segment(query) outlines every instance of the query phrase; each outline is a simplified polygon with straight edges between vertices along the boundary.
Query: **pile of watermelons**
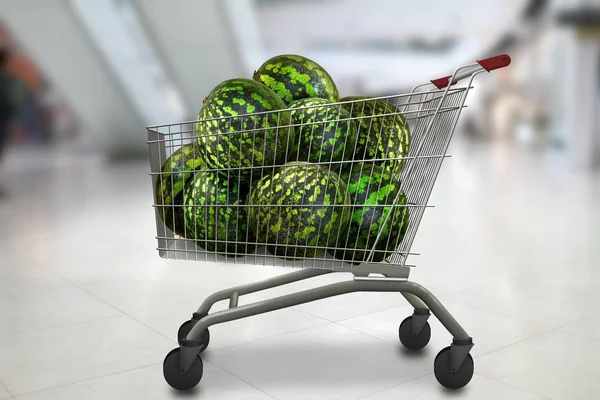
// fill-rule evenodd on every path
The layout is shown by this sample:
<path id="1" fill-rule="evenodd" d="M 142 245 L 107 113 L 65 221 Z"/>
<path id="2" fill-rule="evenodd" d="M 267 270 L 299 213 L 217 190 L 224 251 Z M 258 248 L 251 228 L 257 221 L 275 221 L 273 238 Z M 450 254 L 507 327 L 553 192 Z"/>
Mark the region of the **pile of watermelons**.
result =
<path id="1" fill-rule="evenodd" d="M 164 164 L 156 186 L 156 203 L 160 217 L 171 231 L 194 242 L 205 250 L 229 256 L 241 256 L 253 253 L 257 245 L 264 245 L 272 255 L 292 259 L 313 257 L 325 250 L 338 259 L 353 263 L 367 261 L 372 248 L 376 248 L 370 261 L 383 261 L 400 244 L 408 227 L 409 211 L 405 194 L 401 191 L 399 179 L 411 142 L 408 122 L 388 101 L 355 96 L 340 98 L 332 77 L 316 62 L 298 55 L 280 55 L 267 60 L 250 79 L 241 78 L 224 81 L 215 87 L 204 100 L 197 120 L 194 140 L 175 151 Z"/>

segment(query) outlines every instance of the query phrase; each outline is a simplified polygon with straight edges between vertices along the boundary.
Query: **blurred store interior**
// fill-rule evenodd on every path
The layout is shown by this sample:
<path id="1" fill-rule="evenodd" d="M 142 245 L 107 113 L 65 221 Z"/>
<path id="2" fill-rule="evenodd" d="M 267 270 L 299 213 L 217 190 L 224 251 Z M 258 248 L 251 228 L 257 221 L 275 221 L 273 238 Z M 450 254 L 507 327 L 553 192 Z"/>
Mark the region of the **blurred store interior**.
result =
<path id="1" fill-rule="evenodd" d="M 17 120 L 11 128 L 8 153 L 22 147 L 51 148 L 58 146 L 89 150 L 117 160 L 145 156 L 144 126 L 194 119 L 206 93 L 219 82 L 234 76 L 247 76 L 269 56 L 282 53 L 299 53 L 317 60 L 334 76 L 342 94 L 372 95 L 404 93 L 418 83 L 452 72 L 453 68 L 496 53 L 509 52 L 514 62 L 508 71 L 479 78 L 460 123 L 466 139 L 499 142 L 556 152 L 572 167 L 592 170 L 598 163 L 600 142 L 595 114 L 598 102 L 598 35 L 581 36 L 577 25 L 559 23 L 558 14 L 578 2 L 563 0 L 462 0 L 458 1 L 352 0 L 179 0 L 176 6 L 162 0 L 4 0 L 0 2 L 0 42 L 13 51 L 8 72 L 23 84 L 24 95 Z"/>
<path id="2" fill-rule="evenodd" d="M 247 76 L 268 57 L 283 53 L 299 53 L 319 61 L 334 76 L 342 95 L 378 95 L 408 92 L 414 85 L 453 72 L 453 68 L 496 53 L 509 52 L 514 60 L 511 69 L 479 78 L 460 122 L 464 138 L 557 152 L 571 167 L 590 171 L 598 165 L 600 142 L 595 114 L 598 104 L 598 34 L 582 35 L 580 25 L 560 22 L 560 14 L 578 3 L 565 0 L 462 0 L 458 1 L 350 0 L 179 0 L 176 6 L 162 0 L 3 0 L 0 4 L 0 42 L 13 51 L 8 73 L 22 83 L 23 97 L 18 118 L 11 128 L 9 153 L 23 147 L 86 149 L 117 160 L 145 156 L 144 126 L 194 119 L 206 93 L 218 83 L 233 76 Z"/>
<path id="3" fill-rule="evenodd" d="M 194 120 L 207 93 L 220 82 L 235 77 L 247 77 L 270 56 L 294 52 L 318 61 L 333 76 L 342 95 L 385 95 L 409 92 L 412 87 L 452 73 L 455 68 L 497 54 L 510 53 L 513 63 L 504 70 L 477 75 L 431 200 L 437 208 L 427 211 L 413 247 L 418 256 L 415 277 L 445 294 L 459 293 L 442 299 L 469 317 L 463 324 L 476 332 L 477 365 L 485 365 L 472 398 L 600 398 L 596 360 L 600 355 L 600 272 L 600 35 L 600 0 L 0 0 L 0 44 L 11 53 L 2 76 L 8 79 L 19 107 L 8 129 L 9 139 L 0 156 L 0 400 L 36 391 L 31 399 L 170 398 L 158 370 L 179 326 L 210 292 L 280 272 L 246 272 L 239 266 L 220 269 L 158 258 L 146 126 Z M 350 398 L 347 389 L 360 396 L 395 385 L 372 367 L 397 350 L 397 322 L 392 330 L 394 344 L 374 343 L 376 362 L 353 356 L 373 338 L 369 329 L 378 329 L 377 314 L 404 300 L 373 296 L 319 302 L 314 308 L 286 310 L 260 328 L 245 322 L 227 336 L 227 327 L 210 333 L 218 346 L 220 338 L 244 354 L 227 365 L 217 351 L 211 354 L 208 375 L 223 376 L 219 390 L 205 384 L 206 398 Z M 321 324 L 334 332 L 306 330 L 289 353 L 284 345 L 266 355 L 241 344 Z M 282 385 L 259 374 L 254 362 L 270 362 L 278 375 L 299 353 L 308 358 L 294 366 Z M 596 326 L 574 341 L 552 330 L 594 317 Z M 411 357 L 398 361 L 407 371 L 393 374 L 399 380 L 421 359 Z M 362 317 L 355 331 L 336 323 L 341 318 Z M 547 342 L 516 344 L 532 336 L 550 331 Z M 88 386 L 72 384 L 115 374 Z M 540 397 L 518 396 L 517 390 L 530 391 Z M 329 344 L 343 330 L 339 348 Z M 343 361 L 326 360 L 331 349 Z M 435 353 L 427 353 L 427 374 Z M 366 326 L 360 343 L 352 339 Z M 566 353 L 574 345 L 579 353 Z"/>

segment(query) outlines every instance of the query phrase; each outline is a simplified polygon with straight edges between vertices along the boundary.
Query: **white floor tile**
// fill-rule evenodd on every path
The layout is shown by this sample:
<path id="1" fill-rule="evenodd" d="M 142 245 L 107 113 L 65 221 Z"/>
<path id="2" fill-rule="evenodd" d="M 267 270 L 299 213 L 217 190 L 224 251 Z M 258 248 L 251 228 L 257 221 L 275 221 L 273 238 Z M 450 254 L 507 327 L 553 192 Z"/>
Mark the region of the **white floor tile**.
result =
<path id="1" fill-rule="evenodd" d="M 496 283 L 454 293 L 441 297 L 440 300 L 467 305 L 485 311 L 524 321 L 531 322 L 545 329 L 552 329 L 597 314 L 600 310 L 600 304 L 595 297 L 589 297 L 572 289 L 555 287 L 541 284 L 528 277 L 522 279 L 518 278 L 503 280 Z"/>
<path id="2" fill-rule="evenodd" d="M 217 349 L 245 343 L 289 333 L 327 324 L 328 321 L 313 316 L 293 309 L 276 311 L 218 325 L 211 327 L 211 349 Z"/>
<path id="3" fill-rule="evenodd" d="M 78 221 L 81 225 L 72 227 L 60 227 L 38 231 L 8 240 L 8 245 L 15 248 L 20 252 L 29 253 L 30 257 L 41 264 L 51 263 L 55 265 L 65 264 L 76 266 L 89 259 L 113 253 L 126 251 L 137 252 L 145 248 L 137 244 L 141 241 L 147 244 L 149 249 L 155 248 L 156 244 L 151 241 L 152 235 L 148 235 L 148 238 L 135 235 L 136 227 L 116 227 L 108 225 L 101 221 L 97 222 L 90 222 L 87 226 L 94 226 L 94 229 L 81 230 L 81 226 L 86 226 L 86 221 Z M 105 215 L 104 220 L 114 218 L 109 215 Z"/>
<path id="4" fill-rule="evenodd" d="M 296 306 L 297 309 L 329 321 L 337 321 L 388 309 L 406 304 L 406 302 L 400 294 L 394 293 L 350 293 Z M 347 273 L 332 273 L 325 275 L 309 279 L 295 283 L 271 289 L 256 294 L 266 298 L 272 298 L 296 292 L 308 290 L 339 282 L 347 281 L 352 279 L 352 275 Z"/>
<path id="5" fill-rule="evenodd" d="M 298 309 L 316 316 L 333 322 L 368 314 L 400 306 L 406 304 L 406 300 L 398 293 L 350 293 L 297 306 Z"/>
<path id="6" fill-rule="evenodd" d="M 531 323 L 523 322 L 458 304 L 446 303 L 445 306 L 454 317 L 473 338 L 475 345 L 471 351 L 472 356 L 484 354 L 544 332 L 540 328 Z M 398 334 L 399 325 L 407 317 L 411 315 L 413 311 L 410 306 L 405 306 L 342 321 L 337 324 L 374 336 L 401 346 Z M 443 348 L 450 345 L 453 338 L 433 314 L 428 320 L 431 327 L 431 341 L 424 350 L 434 356 Z"/>
<path id="7" fill-rule="evenodd" d="M 596 367 L 596 361 L 600 355 L 600 342 L 592 341 L 574 336 L 556 332 L 551 332 L 541 336 L 530 339 L 475 359 L 476 370 L 480 374 L 493 378 L 536 394 L 558 400 L 565 399 L 585 399 L 600 398 L 600 386 L 598 382 L 599 373 Z"/>
<path id="8" fill-rule="evenodd" d="M 477 400 L 541 400 L 546 398 L 544 397 L 535 395 L 489 378 L 476 374 L 474 376 L 467 386 L 457 391 L 451 391 L 444 388 L 438 383 L 433 374 L 430 374 L 423 377 L 365 397 L 360 400 L 426 400 L 449 399 L 455 398 Z"/>
<path id="9" fill-rule="evenodd" d="M 87 259 L 76 263 L 48 262 L 48 267 L 61 276 L 78 285 L 87 285 L 101 283 L 109 280 L 144 278 L 166 273 L 172 269 L 179 267 L 159 257 L 157 252 L 148 251 L 141 253 L 113 253 Z"/>
<path id="10" fill-rule="evenodd" d="M 183 276 L 175 278 L 162 274 L 155 274 L 127 279 L 117 279 L 95 284 L 80 286 L 85 290 L 126 313 L 133 313 L 149 311 L 162 307 L 180 304 L 187 304 L 195 302 L 199 305 L 207 296 L 227 286 L 210 280 L 184 278 Z"/>
<path id="11" fill-rule="evenodd" d="M 107 376 L 70 385 L 18 397 L 19 400 L 125 400 L 137 399 L 152 400 L 175 399 L 188 397 L 205 399 L 228 400 L 272 400 L 272 397 L 205 361 L 202 381 L 193 391 L 182 394 L 170 388 L 163 378 L 162 364 L 152 366 Z"/>
<path id="12" fill-rule="evenodd" d="M 600 341 L 600 314 L 563 327 L 556 331 L 561 332 L 567 333 L 581 337 Z"/>
<path id="13" fill-rule="evenodd" d="M 12 399 L 12 396 L 8 391 L 4 385 L 0 382 L 0 400 Z"/>
<path id="14" fill-rule="evenodd" d="M 571 266 L 560 273 L 544 273 L 541 271 L 535 274 L 530 274 L 519 278 L 524 282 L 534 282 L 558 289 L 566 289 L 575 292 L 580 295 L 584 296 L 592 301 L 600 301 L 600 271 L 595 264 L 583 266 Z"/>
<path id="15" fill-rule="evenodd" d="M 481 286 L 490 284 L 520 275 L 520 272 L 506 270 L 483 264 L 464 264 L 460 265 L 445 263 L 441 260 L 435 263 L 429 260 L 425 263 L 420 263 L 417 258 L 418 265 L 411 270 L 410 280 L 420 284 L 438 297 L 467 289 L 476 288 Z"/>
<path id="16" fill-rule="evenodd" d="M 119 316 L 85 323 L 2 337 L 0 344 L 0 353 L 2 357 L 0 364 L 0 379 L 14 396 L 76 382 L 148 365 L 160 363 L 171 348 L 175 347 L 175 343 L 154 332 L 146 327 L 126 316 Z"/>
<path id="17" fill-rule="evenodd" d="M 209 295 L 217 291 L 273 277 L 289 271 L 280 268 L 258 267 L 194 261 L 165 260 L 152 253 L 145 253 L 137 255 L 124 257 L 105 269 L 101 267 L 105 261 L 103 257 L 91 260 L 84 270 L 73 270 L 59 272 L 80 283 L 84 289 L 122 310 L 128 313 L 142 312 L 169 305 L 196 302 L 198 306 Z"/>
<path id="18" fill-rule="evenodd" d="M 537 352 L 544 355 L 544 359 L 547 360 L 553 364 L 562 366 L 571 371 L 578 371 L 592 375 L 600 378 L 600 370 L 597 365 L 596 361 L 600 358 L 600 341 L 586 339 L 570 334 L 556 331 L 552 331 L 523 342 L 523 345 L 528 347 Z"/>
<path id="19" fill-rule="evenodd" d="M 417 356 L 407 355 L 394 345 L 334 324 L 327 325 L 212 352 L 207 352 L 205 358 L 278 399 L 355 399 L 431 372 L 433 365 L 433 358 L 421 355 Z"/>
<path id="20" fill-rule="evenodd" d="M 0 298 L 0 335 L 11 334 L 44 329 L 59 326 L 63 326 L 75 323 L 120 315 L 119 311 L 80 289 L 74 286 L 63 288 L 42 290 L 24 294 Z"/>
<path id="21" fill-rule="evenodd" d="M 0 267 L 0 297 L 16 295 L 44 289 L 67 287 L 72 284 L 67 280 L 34 262 L 29 260 L 25 257 L 19 259 L 7 257 L 3 258 Z"/>

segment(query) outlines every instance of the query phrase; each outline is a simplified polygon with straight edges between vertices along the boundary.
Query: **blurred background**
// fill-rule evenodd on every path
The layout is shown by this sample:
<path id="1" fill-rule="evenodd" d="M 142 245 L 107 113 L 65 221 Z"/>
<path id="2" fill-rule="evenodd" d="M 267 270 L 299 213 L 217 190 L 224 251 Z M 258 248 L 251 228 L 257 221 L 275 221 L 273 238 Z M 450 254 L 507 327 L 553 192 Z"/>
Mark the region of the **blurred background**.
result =
<path id="1" fill-rule="evenodd" d="M 83 199 L 83 194 L 66 175 L 97 173 L 110 181 L 126 173 L 145 175 L 148 153 L 145 126 L 194 120 L 206 94 L 221 81 L 235 77 L 247 77 L 269 57 L 284 53 L 299 53 L 317 61 L 332 74 L 342 95 L 386 95 L 408 92 L 414 86 L 453 72 L 455 68 L 502 52 L 512 55 L 511 67 L 479 76 L 466 104 L 452 145 L 458 159 L 468 161 L 471 169 L 491 168 L 489 176 L 482 176 L 480 181 L 493 180 L 493 174 L 507 174 L 509 183 L 519 182 L 525 163 L 533 163 L 528 169 L 550 181 L 584 176 L 590 188 L 596 188 L 600 155 L 600 129 L 597 118 L 600 102 L 600 2 L 579 0 L 420 0 L 175 0 L 0 0 L 0 44 L 8 55 L 2 69 L 3 126 L 4 147 L 0 167 L 0 188 L 5 198 L 12 191 L 14 200 L 32 195 L 30 183 L 37 179 L 49 186 L 58 206 Z M 148 203 L 148 219 L 152 220 L 150 191 L 144 191 L 139 203 Z M 74 197 L 67 199 L 60 183 L 50 184 L 52 178 L 67 184 Z M 102 189 L 91 178 L 81 178 L 93 193 Z M 541 177 L 537 174 L 527 186 L 533 190 Z M 118 166 L 128 172 L 108 173 Z M 463 184 L 465 176 L 454 183 Z M 50 214 L 55 210 L 44 204 Z"/>
<path id="2" fill-rule="evenodd" d="M 56 392 L 54 397 L 42 390 L 152 364 L 161 364 L 178 327 L 210 292 L 288 271 L 233 265 L 217 269 L 205 264 L 163 260 L 158 258 L 146 126 L 194 120 L 207 93 L 220 82 L 235 77 L 248 77 L 269 57 L 283 53 L 298 53 L 319 62 L 335 79 L 341 95 L 388 95 L 409 92 L 412 87 L 452 73 L 458 67 L 504 52 L 512 57 L 511 67 L 477 76 L 432 196 L 412 249 L 416 253 L 414 277 L 465 316 L 465 328 L 472 329 L 480 354 L 506 347 L 504 362 L 499 368 L 492 352 L 488 375 L 546 398 L 600 398 L 599 372 L 590 360 L 600 358 L 600 348 L 582 337 L 600 338 L 600 118 L 600 0 L 0 0 L 0 47 L 6 55 L 0 69 L 0 129 L 0 196 L 0 399 L 18 395 L 40 390 L 38 398 L 115 398 L 118 384 L 132 387 L 122 398 L 170 397 L 159 371 L 149 370 L 146 380 L 101 381 L 84 392 Z M 395 347 L 374 346 L 378 362 L 393 354 L 395 367 L 367 368 L 373 361 L 354 356 L 358 343 L 342 334 L 339 365 L 326 359 L 339 330 L 321 332 L 323 345 L 307 336 L 294 337 L 291 354 L 275 343 L 276 352 L 247 351 L 234 360 L 249 360 L 246 382 L 258 377 L 255 361 L 283 357 L 272 367 L 283 369 L 301 352 L 309 357 L 288 374 L 300 385 L 294 393 L 291 377 L 280 386 L 299 397 L 316 387 L 320 398 L 350 398 L 321 389 L 368 387 L 360 396 L 391 386 L 381 371 L 397 376 Z M 239 344 L 317 325 L 288 310 L 256 325 L 253 321 L 211 332 L 215 343 Z M 372 294 L 316 304 L 308 312 L 331 321 L 379 312 L 405 301 Z M 542 331 L 553 330 L 595 315 L 595 325 L 574 329 L 581 337 L 535 347 L 542 357 L 510 346 Z M 524 398 L 478 376 L 479 398 Z M 228 392 L 238 387 L 223 379 L 218 390 L 206 383 L 209 398 L 265 398 Z M 384 326 L 397 347 L 397 318 L 392 329 L 369 318 L 354 324 L 361 329 Z M 209 358 L 223 369 L 210 374 L 226 374 L 217 351 Z M 271 379 L 260 377 L 258 385 L 268 392 Z M 125 317 L 105 324 L 100 319 L 117 314 Z M 98 319 L 87 328 L 68 325 Z M 412 370 L 416 358 L 399 363 Z M 426 374 L 435 353 L 428 353 Z"/>
<path id="3" fill-rule="evenodd" d="M 376 95 L 408 92 L 414 85 L 452 72 L 454 67 L 498 53 L 509 52 L 514 60 L 511 69 L 479 78 L 460 124 L 465 138 L 554 151 L 572 167 L 591 170 L 597 165 L 600 143 L 596 121 L 599 75 L 598 35 L 592 21 L 583 26 L 575 18 L 563 19 L 564 11 L 592 6 L 599 2 L 579 0 L 460 0 L 449 2 L 438 0 L 415 1 L 395 0 L 178 0 L 174 3 L 157 0 L 1 0 L 0 5 L 0 42 L 11 54 L 3 74 L 20 83 L 19 103 L 8 128 L 7 156 L 21 148 L 69 148 L 77 152 L 92 151 L 115 160 L 145 156 L 144 126 L 194 119 L 204 97 L 217 83 L 234 76 L 247 76 L 270 56 L 283 53 L 299 53 L 319 61 L 335 78 L 342 95 Z"/>

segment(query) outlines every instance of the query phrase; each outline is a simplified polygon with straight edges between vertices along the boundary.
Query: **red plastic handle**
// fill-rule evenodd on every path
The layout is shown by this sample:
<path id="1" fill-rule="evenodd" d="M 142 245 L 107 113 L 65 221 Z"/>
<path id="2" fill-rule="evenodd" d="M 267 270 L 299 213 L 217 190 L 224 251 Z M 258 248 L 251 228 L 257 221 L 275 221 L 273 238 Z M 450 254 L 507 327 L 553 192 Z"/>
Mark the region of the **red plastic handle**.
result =
<path id="1" fill-rule="evenodd" d="M 452 75 L 451 75 L 432 80 L 431 81 L 438 89 L 442 89 L 448 86 L 449 83 L 451 78 L 452 78 Z"/>
<path id="2" fill-rule="evenodd" d="M 477 63 L 488 72 L 490 71 L 508 66 L 511 62 L 510 56 L 506 54 L 496 56 L 481 60 L 477 60 Z M 431 80 L 431 83 L 435 85 L 438 89 L 442 89 L 447 87 L 450 83 L 450 79 L 452 78 L 452 74 L 438 79 Z M 473 71 L 469 72 L 465 71 L 461 73 L 459 72 L 455 77 L 455 81 L 451 84 L 453 85 L 460 80 L 472 75 Z"/>
<path id="3" fill-rule="evenodd" d="M 485 70 L 489 72 L 493 70 L 505 67 L 511 64 L 511 60 L 510 56 L 506 54 L 501 54 L 503 55 L 499 55 L 485 59 L 481 60 L 477 60 L 477 63 L 481 65 Z"/>

